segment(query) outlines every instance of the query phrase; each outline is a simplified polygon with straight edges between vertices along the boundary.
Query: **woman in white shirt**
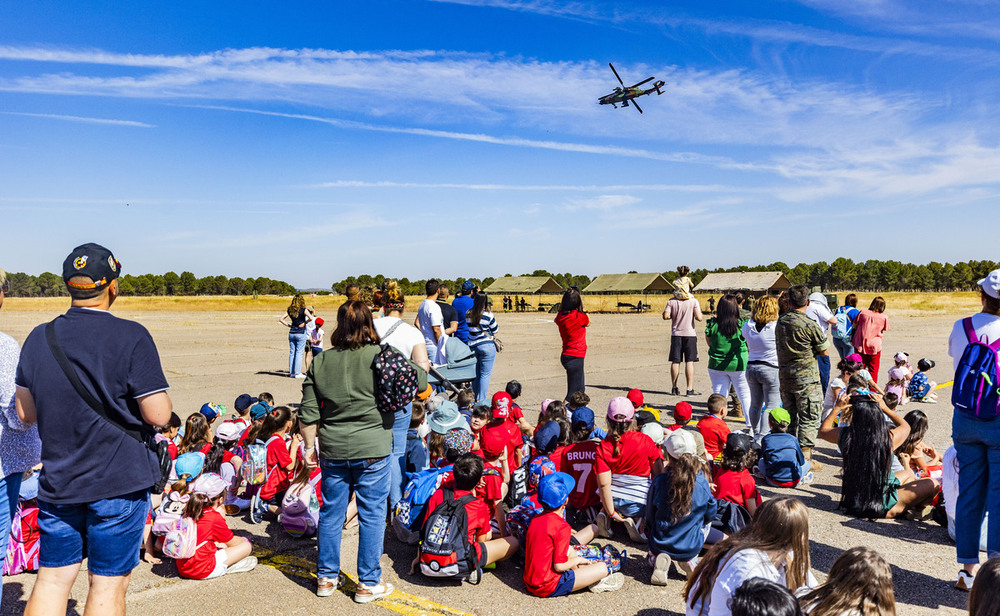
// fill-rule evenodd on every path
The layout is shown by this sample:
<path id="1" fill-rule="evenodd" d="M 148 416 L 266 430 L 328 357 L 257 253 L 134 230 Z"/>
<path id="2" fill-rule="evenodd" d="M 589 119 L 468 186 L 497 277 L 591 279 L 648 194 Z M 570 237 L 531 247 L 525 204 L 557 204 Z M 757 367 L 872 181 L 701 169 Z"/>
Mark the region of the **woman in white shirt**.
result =
<path id="1" fill-rule="evenodd" d="M 767 413 L 763 411 L 781 407 L 781 402 L 779 388 L 778 363 L 775 342 L 775 328 L 778 315 L 778 302 L 773 296 L 764 296 L 757 301 L 754 307 L 751 320 L 743 324 L 742 333 L 748 348 L 748 363 L 746 373 L 746 379 L 750 388 L 750 404 L 746 412 L 746 418 L 753 431 L 754 437 L 757 443 L 770 431 Z"/>
<path id="2" fill-rule="evenodd" d="M 758 510 L 750 526 L 714 545 L 702 559 L 688 580 L 684 590 L 687 616 L 731 616 L 729 601 L 734 591 L 748 579 L 760 577 L 783 585 L 794 593 L 803 588 L 814 588 L 818 583 L 810 571 L 808 527 L 808 509 L 797 499 L 785 497 L 766 501 Z"/>

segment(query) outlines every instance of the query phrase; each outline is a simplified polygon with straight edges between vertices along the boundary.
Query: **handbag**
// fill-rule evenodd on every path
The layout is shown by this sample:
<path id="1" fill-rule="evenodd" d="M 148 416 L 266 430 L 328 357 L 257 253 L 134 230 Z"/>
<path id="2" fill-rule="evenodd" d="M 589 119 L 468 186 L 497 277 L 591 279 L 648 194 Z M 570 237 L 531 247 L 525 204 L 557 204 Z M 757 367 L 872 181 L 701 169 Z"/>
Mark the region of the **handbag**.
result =
<path id="1" fill-rule="evenodd" d="M 497 353 L 501 352 L 504 346 L 503 342 L 495 336 L 493 336 L 489 338 L 491 339 L 495 347 Z"/>

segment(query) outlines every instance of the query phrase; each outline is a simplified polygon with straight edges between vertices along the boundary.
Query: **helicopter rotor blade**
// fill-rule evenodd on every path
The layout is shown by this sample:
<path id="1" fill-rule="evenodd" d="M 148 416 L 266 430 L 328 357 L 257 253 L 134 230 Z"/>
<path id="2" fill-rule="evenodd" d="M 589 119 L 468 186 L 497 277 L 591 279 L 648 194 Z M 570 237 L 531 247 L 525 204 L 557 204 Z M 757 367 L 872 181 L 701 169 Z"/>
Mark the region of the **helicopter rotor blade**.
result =
<path id="1" fill-rule="evenodd" d="M 650 80 L 651 82 L 654 78 L 655 77 L 651 77 L 637 83 L 633 86 L 631 87 L 637 87 L 649 82 Z"/>
<path id="2" fill-rule="evenodd" d="M 624 87 L 624 84 L 621 78 L 618 74 L 616 70 L 613 65 L 609 61 L 609 66 L 615 75 L 621 85 Z"/>
<path id="3" fill-rule="evenodd" d="M 631 103 L 639 112 L 641 115 L 643 112 L 640 106 L 638 105 L 636 100 L 634 99 L 632 99 Z"/>

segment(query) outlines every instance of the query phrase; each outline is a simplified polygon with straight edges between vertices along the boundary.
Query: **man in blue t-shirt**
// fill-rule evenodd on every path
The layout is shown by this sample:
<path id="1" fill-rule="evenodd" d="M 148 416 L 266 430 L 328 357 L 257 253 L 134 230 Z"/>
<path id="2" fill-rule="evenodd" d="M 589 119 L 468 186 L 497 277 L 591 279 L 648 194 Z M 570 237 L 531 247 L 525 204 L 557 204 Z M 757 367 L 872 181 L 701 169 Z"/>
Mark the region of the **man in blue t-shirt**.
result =
<path id="1" fill-rule="evenodd" d="M 172 407 L 155 344 L 143 325 L 112 316 L 109 310 L 119 293 L 120 264 L 109 250 L 95 243 L 77 247 L 63 263 L 63 277 L 72 301 L 70 309 L 51 323 L 37 326 L 24 342 L 16 375 L 16 408 L 24 423 L 37 423 L 42 445 L 42 468 L 39 481 L 40 568 L 27 608 L 28 613 L 64 613 L 83 559 L 87 557 L 90 589 L 86 602 L 107 614 L 124 614 L 125 596 L 132 570 L 138 565 L 143 530 L 150 504 L 150 488 L 161 479 L 157 457 L 147 443 L 152 441 L 153 428 L 169 423 Z M 64 354 L 65 363 L 55 359 Z"/>
<path id="2" fill-rule="evenodd" d="M 853 330 L 853 323 L 860 311 L 857 308 L 858 299 L 856 294 L 852 293 L 845 296 L 844 305 L 838 308 L 833 316 L 837 319 L 837 323 L 832 329 L 832 333 L 831 337 L 834 344 L 842 359 L 847 357 L 855 352 L 852 342 Z M 840 331 L 842 320 L 844 327 L 844 331 Z"/>
<path id="3" fill-rule="evenodd" d="M 467 280 L 462 283 L 461 291 L 452 302 L 452 306 L 457 313 L 458 327 L 455 334 L 462 342 L 468 343 L 468 325 L 466 319 L 466 314 L 473 305 L 473 300 L 472 295 L 475 289 L 475 284 L 471 280 Z"/>

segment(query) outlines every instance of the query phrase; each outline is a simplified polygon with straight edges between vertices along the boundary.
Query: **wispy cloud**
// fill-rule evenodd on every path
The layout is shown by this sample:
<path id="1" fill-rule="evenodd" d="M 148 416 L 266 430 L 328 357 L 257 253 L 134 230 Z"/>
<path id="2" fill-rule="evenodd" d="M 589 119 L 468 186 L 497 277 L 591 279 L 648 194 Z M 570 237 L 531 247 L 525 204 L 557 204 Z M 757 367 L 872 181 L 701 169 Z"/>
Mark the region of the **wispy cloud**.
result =
<path id="1" fill-rule="evenodd" d="M 0 114 L 18 116 L 67 121 L 90 124 L 121 126 L 131 127 L 154 128 L 155 125 L 137 121 L 87 117 L 69 115 L 49 114 L 22 112 L 6 111 L 0 111 Z"/>
<path id="2" fill-rule="evenodd" d="M 620 209 L 641 202 L 640 198 L 630 195 L 600 195 L 595 197 L 587 199 L 572 200 L 566 205 L 566 210 L 570 211 L 581 210 L 597 210 L 607 212 Z"/>
<path id="3" fill-rule="evenodd" d="M 647 191 L 706 192 L 724 192 L 747 191 L 747 187 L 741 187 L 718 185 L 676 184 L 632 184 L 610 185 L 573 185 L 561 184 L 539 185 L 448 183 L 421 183 L 413 182 L 379 181 L 339 180 L 312 185 L 311 188 L 396 188 L 419 189 L 447 189 L 493 191 L 547 191 L 568 192 Z"/>

